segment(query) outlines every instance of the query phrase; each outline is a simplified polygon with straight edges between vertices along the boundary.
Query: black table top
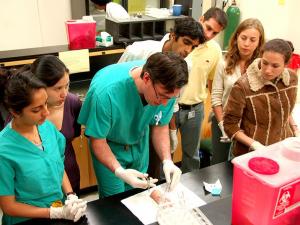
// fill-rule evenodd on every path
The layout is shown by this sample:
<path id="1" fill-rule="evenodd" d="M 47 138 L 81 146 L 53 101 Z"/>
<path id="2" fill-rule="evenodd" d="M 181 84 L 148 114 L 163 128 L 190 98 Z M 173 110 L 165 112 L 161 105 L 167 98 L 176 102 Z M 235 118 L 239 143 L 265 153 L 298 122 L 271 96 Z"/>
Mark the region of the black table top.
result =
<path id="1" fill-rule="evenodd" d="M 200 208 L 208 218 L 212 221 L 214 225 L 225 225 L 230 224 L 231 202 L 233 166 L 229 161 L 188 173 L 182 175 L 181 182 L 183 184 L 206 202 L 209 204 L 201 207 Z M 118 225 L 122 224 L 131 225 L 143 225 L 121 202 L 122 199 L 126 198 L 142 191 L 141 189 L 134 189 L 129 191 L 105 198 L 96 200 L 88 203 L 86 218 L 83 218 L 75 224 L 88 225 L 86 224 L 95 225 Z M 222 185 L 222 191 L 221 196 L 217 197 L 213 196 L 208 192 L 204 190 L 203 181 L 210 183 L 214 183 L 219 178 Z M 34 219 L 21 224 L 33 224 L 31 225 L 40 224 L 63 225 L 74 224 L 70 221 L 58 220 Z"/>
<path id="2" fill-rule="evenodd" d="M 211 202 L 205 205 L 200 207 L 200 209 L 212 223 L 214 225 L 231 225 L 231 218 L 232 200 L 231 196 L 227 196 L 224 198 L 219 199 L 221 200 Z"/>

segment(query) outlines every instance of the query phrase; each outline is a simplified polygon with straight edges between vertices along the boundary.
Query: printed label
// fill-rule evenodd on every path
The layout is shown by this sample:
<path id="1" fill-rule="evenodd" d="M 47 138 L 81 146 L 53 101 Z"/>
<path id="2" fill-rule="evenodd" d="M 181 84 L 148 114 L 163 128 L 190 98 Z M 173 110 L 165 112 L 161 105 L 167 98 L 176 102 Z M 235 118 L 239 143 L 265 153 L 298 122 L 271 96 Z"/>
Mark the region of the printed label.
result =
<path id="1" fill-rule="evenodd" d="M 297 180 L 284 186 L 279 189 L 279 192 L 277 200 L 275 207 L 273 219 L 277 218 L 277 217 L 289 212 L 290 211 L 300 206 L 300 180 Z"/>

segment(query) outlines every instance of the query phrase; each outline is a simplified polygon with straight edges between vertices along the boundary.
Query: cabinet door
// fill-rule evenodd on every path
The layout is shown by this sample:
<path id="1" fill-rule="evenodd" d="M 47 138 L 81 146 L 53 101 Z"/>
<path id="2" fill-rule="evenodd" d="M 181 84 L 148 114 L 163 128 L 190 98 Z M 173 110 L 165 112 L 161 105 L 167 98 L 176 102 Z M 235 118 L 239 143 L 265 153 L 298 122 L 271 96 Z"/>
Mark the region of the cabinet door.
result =
<path id="1" fill-rule="evenodd" d="M 42 45 L 47 46 L 64 45 L 68 44 L 67 37 L 65 22 L 71 18 L 71 1 L 67 0 L 54 0 L 48 1 L 42 0 L 38 0 L 39 14 L 40 26 L 42 39 L 43 41 Z"/>
<path id="2" fill-rule="evenodd" d="M 5 1 L 1 1 L 0 14 L 0 26 L 1 34 L 0 51 L 3 51 L 13 49 L 22 49 L 27 48 L 42 47 L 42 42 L 41 29 L 39 19 L 39 14 L 37 0 L 15 0 Z"/>
<path id="3" fill-rule="evenodd" d="M 84 135 L 84 128 L 82 128 L 81 136 L 74 139 L 72 143 L 75 151 L 76 157 L 80 170 L 80 188 L 82 189 L 97 185 L 97 183 L 93 167 L 93 165 L 90 152 L 88 146 L 88 140 Z"/>

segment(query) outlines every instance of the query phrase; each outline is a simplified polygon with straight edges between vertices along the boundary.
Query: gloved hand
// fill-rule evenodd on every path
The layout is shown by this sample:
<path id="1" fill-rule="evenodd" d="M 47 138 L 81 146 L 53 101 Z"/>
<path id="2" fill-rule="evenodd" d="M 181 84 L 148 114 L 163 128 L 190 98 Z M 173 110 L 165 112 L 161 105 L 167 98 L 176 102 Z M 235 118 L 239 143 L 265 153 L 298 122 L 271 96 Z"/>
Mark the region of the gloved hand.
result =
<path id="1" fill-rule="evenodd" d="M 74 206 L 72 205 L 77 204 L 85 202 L 86 205 L 87 202 L 82 199 L 79 199 L 77 195 L 75 194 L 70 194 L 68 195 L 67 196 L 67 200 L 65 201 L 65 205 L 70 205 Z"/>
<path id="2" fill-rule="evenodd" d="M 177 130 L 170 129 L 169 131 L 170 137 L 171 153 L 174 153 L 176 149 L 178 144 L 177 131 Z"/>
<path id="3" fill-rule="evenodd" d="M 294 136 L 296 137 L 300 137 L 300 130 L 296 130 L 295 132 L 294 130 Z"/>
<path id="4" fill-rule="evenodd" d="M 261 142 L 255 141 L 251 144 L 250 148 L 255 151 L 256 150 L 260 150 L 265 148 L 265 146 L 260 143 Z"/>
<path id="5" fill-rule="evenodd" d="M 219 129 L 220 129 L 222 133 L 222 137 L 220 137 L 220 142 L 225 143 L 231 142 L 230 141 L 230 140 L 224 130 L 223 121 L 221 121 L 218 123 Z"/>
<path id="6" fill-rule="evenodd" d="M 159 180 L 157 179 L 153 179 L 151 178 L 147 180 L 146 179 L 148 176 L 148 174 L 142 173 L 136 170 L 132 169 L 125 169 L 121 167 L 118 167 L 115 171 L 115 175 L 131 186 L 135 188 L 140 188 L 145 189 L 149 187 L 153 187 L 157 185 L 154 184 Z"/>
<path id="7" fill-rule="evenodd" d="M 165 176 L 167 184 L 170 185 L 170 191 L 172 191 L 180 181 L 180 177 L 182 173 L 182 171 L 170 160 L 163 160 L 163 169 Z"/>
<path id="8" fill-rule="evenodd" d="M 75 203 L 74 201 L 72 205 L 71 202 L 67 202 L 69 200 L 66 200 L 66 203 L 64 206 L 60 207 L 50 207 L 50 219 L 63 219 L 72 220 L 75 222 L 77 222 L 85 213 L 87 206 L 87 202 L 83 200 L 79 199 L 82 201 Z"/>
<path id="9" fill-rule="evenodd" d="M 68 194 L 67 196 L 67 200 L 65 201 L 72 202 L 77 202 L 79 200 L 80 201 L 84 201 L 82 199 L 78 199 L 78 197 L 75 193 L 73 194 Z"/>

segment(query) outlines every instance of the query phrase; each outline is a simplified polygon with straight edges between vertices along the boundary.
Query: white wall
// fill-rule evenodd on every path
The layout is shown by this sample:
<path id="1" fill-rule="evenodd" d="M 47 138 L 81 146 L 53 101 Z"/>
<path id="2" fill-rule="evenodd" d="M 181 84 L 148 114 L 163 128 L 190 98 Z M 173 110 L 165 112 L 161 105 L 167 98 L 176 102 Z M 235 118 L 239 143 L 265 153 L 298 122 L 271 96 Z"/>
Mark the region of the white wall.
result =
<path id="1" fill-rule="evenodd" d="M 0 0 L 0 28 L 1 32 L 0 51 L 6 50 L 28 48 L 56 45 L 62 45 L 67 44 L 65 26 L 64 22 L 71 18 L 71 11 L 70 2 L 73 0 Z M 237 4 L 241 11 L 241 20 L 251 17 L 255 17 L 261 20 L 264 26 L 267 39 L 276 38 L 283 38 L 292 41 L 294 45 L 296 53 L 300 54 L 300 29 L 298 29 L 300 21 L 300 0 L 237 0 Z M 206 11 L 211 5 L 212 0 L 203 0 L 203 11 Z M 151 5 L 157 4 L 157 0 L 148 0 Z M 218 39 L 221 43 L 222 35 L 219 35 Z M 280 2 L 284 3 L 282 6 Z"/>
<path id="2" fill-rule="evenodd" d="M 41 28 L 42 40 L 42 45 L 45 46 L 56 45 L 60 45 L 67 44 L 67 37 L 66 32 L 65 21 L 71 19 L 71 11 L 70 0 L 38 0 L 39 12 Z"/>
<path id="3" fill-rule="evenodd" d="M 30 48 L 57 45 L 67 44 L 67 40 L 64 22 L 71 18 L 70 2 L 71 0 L 20 0 L 0 0 L 0 28 L 1 32 L 0 51 L 16 49 Z"/>
<path id="4" fill-rule="evenodd" d="M 252 17 L 258 18 L 262 23 L 264 27 L 267 40 L 268 39 L 281 38 L 292 41 L 294 45 L 296 53 L 300 54 L 300 32 L 298 28 L 300 25 L 300 0 L 238 0 L 237 3 L 241 11 L 241 20 Z"/>
<path id="5" fill-rule="evenodd" d="M 241 12 L 241 21 L 247 18 L 254 17 L 259 19 L 262 23 L 264 27 L 267 39 L 280 38 L 292 41 L 295 48 L 295 53 L 300 54 L 300 29 L 297 28 L 300 27 L 300 0 L 236 0 L 238 6 Z M 203 12 L 210 8 L 213 1 L 211 0 L 203 0 Z M 223 41 L 223 34 L 216 36 L 216 40 L 222 45 Z M 232 0 L 229 0 L 225 9 L 226 10 L 231 4 Z M 220 5 L 223 0 L 217 0 L 217 4 Z"/>
<path id="6" fill-rule="evenodd" d="M 37 5 L 35 0 L 0 0 L 0 29 L 1 33 L 0 50 L 14 49 L 25 48 L 23 47 L 29 48 L 37 46 L 42 44 L 42 37 L 40 31 L 40 25 Z"/>

